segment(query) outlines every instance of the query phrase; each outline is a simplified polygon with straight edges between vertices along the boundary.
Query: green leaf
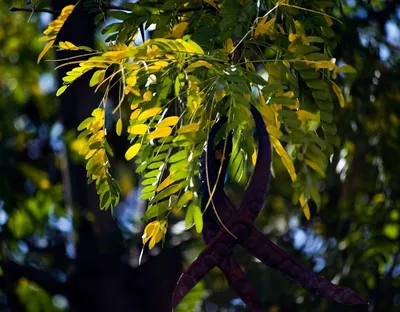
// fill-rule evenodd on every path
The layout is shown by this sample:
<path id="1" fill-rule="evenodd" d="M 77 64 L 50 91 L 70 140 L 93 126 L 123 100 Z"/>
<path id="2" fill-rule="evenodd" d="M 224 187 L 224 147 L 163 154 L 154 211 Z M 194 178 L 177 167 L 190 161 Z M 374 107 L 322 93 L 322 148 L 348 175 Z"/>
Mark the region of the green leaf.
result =
<path id="1" fill-rule="evenodd" d="M 158 170 L 155 170 L 151 171 L 145 174 L 144 177 L 144 178 L 148 178 L 157 177 L 160 173 L 160 171 Z"/>
<path id="2" fill-rule="evenodd" d="M 357 70 L 351 66 L 349 65 L 345 65 L 341 66 L 335 69 L 335 73 L 357 73 Z"/>
<path id="3" fill-rule="evenodd" d="M 201 211 L 200 207 L 192 203 L 190 206 L 192 206 L 194 223 L 195 223 L 196 232 L 199 233 L 201 233 L 203 228 L 203 220 Z"/>
<path id="4" fill-rule="evenodd" d="M 259 85 L 264 86 L 267 84 L 267 81 L 265 80 L 259 75 L 249 71 L 248 72 L 247 70 L 246 75 L 249 79 L 252 82 Z"/>
<path id="5" fill-rule="evenodd" d="M 182 160 L 185 159 L 187 160 L 189 156 L 189 151 L 187 150 L 182 150 L 178 152 L 171 156 L 168 160 L 169 163 L 174 163 Z"/>

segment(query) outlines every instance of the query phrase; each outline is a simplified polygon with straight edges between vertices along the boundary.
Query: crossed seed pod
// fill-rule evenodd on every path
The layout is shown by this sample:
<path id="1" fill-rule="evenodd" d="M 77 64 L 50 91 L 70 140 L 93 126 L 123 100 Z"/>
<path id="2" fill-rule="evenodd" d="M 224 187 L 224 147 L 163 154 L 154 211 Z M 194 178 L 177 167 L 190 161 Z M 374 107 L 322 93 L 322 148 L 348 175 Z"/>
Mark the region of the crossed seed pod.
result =
<path id="1" fill-rule="evenodd" d="M 251 285 L 233 257 L 232 251 L 235 245 L 239 243 L 267 266 L 277 270 L 286 277 L 293 280 L 302 287 L 313 294 L 341 303 L 350 304 L 366 304 L 366 302 L 359 294 L 348 288 L 336 285 L 316 274 L 295 258 L 287 254 L 256 229 L 253 224 L 266 199 L 270 176 L 271 154 L 271 146 L 264 122 L 256 107 L 251 106 L 251 112 L 254 118 L 259 139 L 257 161 L 250 181 L 239 209 L 234 206 L 226 195 L 223 189 L 223 182 L 217 181 L 219 168 L 213 152 L 215 135 L 227 119 L 223 118 L 213 128 L 208 141 L 206 157 L 207 166 L 205 166 L 206 179 L 202 178 L 202 187 L 208 191 L 202 197 L 203 202 L 208 202 L 211 193 L 212 196 L 211 200 L 217 211 L 219 217 L 223 224 L 231 233 L 227 232 L 219 223 L 212 207 L 205 218 L 204 238 L 208 241 L 208 245 L 197 258 L 181 276 L 176 285 L 172 300 L 172 305 L 174 309 L 186 294 L 215 266 L 219 266 L 228 278 L 229 283 L 254 311 L 260 311 L 261 307 L 260 301 L 255 294 L 254 289 Z M 220 176 L 226 170 L 222 164 Z M 231 136 L 227 139 L 231 142 Z M 214 222 L 210 226 L 208 222 Z M 216 190 L 212 193 L 215 186 Z M 219 229 L 214 225 L 218 225 Z"/>

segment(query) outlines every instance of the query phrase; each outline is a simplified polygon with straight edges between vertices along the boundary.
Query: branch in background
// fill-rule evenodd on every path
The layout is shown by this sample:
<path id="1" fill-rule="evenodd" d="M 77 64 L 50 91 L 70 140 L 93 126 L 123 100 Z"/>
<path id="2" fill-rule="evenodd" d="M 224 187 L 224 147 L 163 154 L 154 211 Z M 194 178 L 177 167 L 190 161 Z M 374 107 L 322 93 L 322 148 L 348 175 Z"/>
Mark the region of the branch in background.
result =
<path id="1" fill-rule="evenodd" d="M 26 8 L 12 7 L 10 9 L 11 12 L 19 12 L 40 13 L 47 13 L 55 15 L 58 15 L 62 12 L 55 10 L 43 8 L 45 9 Z M 183 8 L 176 11 L 179 13 L 181 13 L 199 11 L 203 9 L 207 10 L 211 9 L 215 9 L 211 6 L 205 6 L 201 6 L 185 8 Z M 103 3 L 101 8 L 107 10 L 121 10 L 130 11 L 128 8 L 111 4 Z M 174 11 L 176 10 L 164 10 L 167 11 Z"/>
<path id="2" fill-rule="evenodd" d="M 41 9 L 29 8 L 25 8 L 11 7 L 10 10 L 12 12 L 21 12 L 38 13 L 49 13 L 55 15 L 59 15 L 60 13 L 60 11 L 56 11 L 51 9 L 45 9 L 47 8 Z"/>
<path id="3" fill-rule="evenodd" d="M 62 294 L 68 297 L 68 285 L 57 281 L 52 275 L 46 272 L 42 271 L 30 266 L 21 265 L 13 261 L 10 260 L 5 263 L 3 268 L 6 275 L 13 280 L 17 280 L 23 277 L 37 284 L 46 291 L 50 294 Z"/>

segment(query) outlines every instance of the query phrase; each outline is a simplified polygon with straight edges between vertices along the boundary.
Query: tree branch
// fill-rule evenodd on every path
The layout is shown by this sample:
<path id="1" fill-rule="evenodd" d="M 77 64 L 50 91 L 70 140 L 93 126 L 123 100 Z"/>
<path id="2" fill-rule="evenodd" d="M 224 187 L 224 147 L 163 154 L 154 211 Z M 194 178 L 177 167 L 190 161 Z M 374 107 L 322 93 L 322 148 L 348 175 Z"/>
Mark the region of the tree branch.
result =
<path id="1" fill-rule="evenodd" d="M 60 13 L 60 11 L 52 10 L 53 9 L 49 9 L 43 8 L 45 9 L 26 8 L 11 7 L 10 10 L 12 12 L 21 12 L 38 13 L 47 13 L 55 15 L 59 15 Z"/>
<path id="2" fill-rule="evenodd" d="M 61 12 L 59 11 L 45 8 L 41 9 L 31 8 L 27 8 L 11 7 L 10 10 L 12 12 L 19 12 L 40 13 L 47 13 L 55 15 L 59 15 Z M 203 6 L 198 6 L 194 7 L 184 8 L 177 10 L 178 13 L 184 13 L 198 11 L 205 9 L 205 10 L 214 9 L 212 6 L 205 6 L 201 5 Z M 121 10 L 130 11 L 128 8 L 111 4 L 108 4 L 103 2 L 102 7 L 102 9 L 109 10 Z M 168 11 L 176 11 L 174 10 L 165 10 Z"/>
<path id="3" fill-rule="evenodd" d="M 21 265 L 13 261 L 9 260 L 4 264 L 4 268 L 5 274 L 10 275 L 10 277 L 17 280 L 22 277 L 24 277 L 31 281 L 36 283 L 50 294 L 63 294 L 68 297 L 68 287 L 66 284 L 59 282 L 50 274 L 46 272 L 42 271 L 30 266 Z"/>

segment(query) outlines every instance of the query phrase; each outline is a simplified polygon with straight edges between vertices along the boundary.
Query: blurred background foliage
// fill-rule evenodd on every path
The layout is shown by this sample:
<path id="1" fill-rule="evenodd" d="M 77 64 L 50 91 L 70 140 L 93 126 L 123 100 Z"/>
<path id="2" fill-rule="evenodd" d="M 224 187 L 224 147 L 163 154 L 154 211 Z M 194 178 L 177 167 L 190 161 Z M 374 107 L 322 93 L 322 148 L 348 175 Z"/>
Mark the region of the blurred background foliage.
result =
<path id="1" fill-rule="evenodd" d="M 142 229 L 140 218 L 144 208 L 138 197 L 138 184 L 131 168 L 122 161 L 126 146 L 115 138 L 116 157 L 113 165 L 124 196 L 113 220 L 108 213 L 100 212 L 94 188 L 86 184 L 84 168 L 76 151 L 79 147 L 74 139 L 76 126 L 98 102 L 88 84 L 88 80 L 74 86 L 74 96 L 61 101 L 55 98 L 54 93 L 62 75 L 54 72 L 54 62 L 35 63 L 42 46 L 38 38 L 52 16 L 46 13 L 9 12 L 12 6 L 25 6 L 24 1 L 0 1 L 0 292 L 0 311 L 166 311 L 175 282 L 181 271 L 181 259 L 190 262 L 205 245 L 194 232 L 183 232 L 183 223 L 177 222 L 170 230 L 164 251 L 157 248 L 145 256 L 146 262 L 138 267 L 137 260 L 141 249 L 140 236 Z M 392 0 L 345 0 L 335 14 L 344 23 L 334 28 L 339 42 L 335 51 L 337 62 L 351 64 L 358 72 L 338 78 L 344 90 L 347 106 L 343 109 L 335 108 L 341 145 L 332 158 L 324 182 L 320 184 L 321 208 L 312 207 L 312 219 L 308 222 L 291 202 L 290 179 L 284 169 L 276 169 L 266 207 L 257 221 L 257 226 L 273 240 L 321 274 L 344 286 L 356 289 L 370 301 L 369 311 L 400 311 L 400 222 L 400 144 L 400 4 Z M 269 311 L 355 311 L 350 307 L 343 307 L 309 295 L 238 248 L 237 254 Z M 220 271 L 214 269 L 185 299 L 179 307 L 180 311 L 245 311 L 243 304 L 228 287 Z M 76 16 L 68 25 L 65 35 L 74 43 L 88 45 L 99 35 L 91 20 L 82 23 L 84 16 Z M 40 6 L 49 5 L 58 10 L 70 2 L 63 1 L 44 2 Z M 228 185 L 230 193 L 236 193 L 242 186 Z"/>

